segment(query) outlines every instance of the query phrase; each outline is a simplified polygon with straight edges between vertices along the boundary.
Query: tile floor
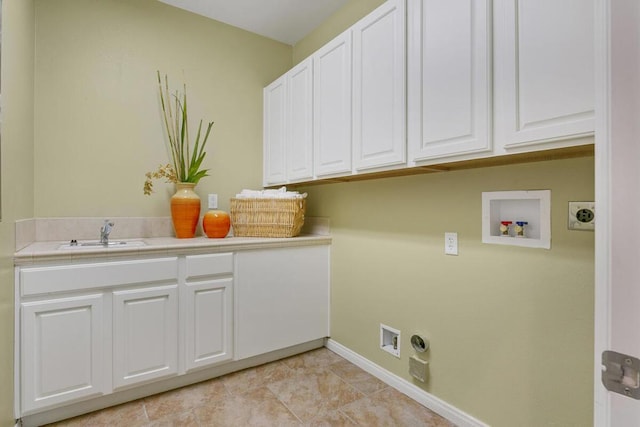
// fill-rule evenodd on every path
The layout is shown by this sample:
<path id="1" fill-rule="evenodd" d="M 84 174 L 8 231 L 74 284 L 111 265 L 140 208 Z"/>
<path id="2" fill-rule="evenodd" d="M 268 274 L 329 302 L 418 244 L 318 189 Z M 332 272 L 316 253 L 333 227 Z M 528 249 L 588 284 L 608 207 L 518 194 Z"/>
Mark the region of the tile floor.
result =
<path id="1" fill-rule="evenodd" d="M 454 425 L 327 349 L 322 348 L 299 355 L 196 384 L 56 423 L 48 426 L 128 426 L 181 426 L 354 426 L 364 426 L 449 427 Z"/>

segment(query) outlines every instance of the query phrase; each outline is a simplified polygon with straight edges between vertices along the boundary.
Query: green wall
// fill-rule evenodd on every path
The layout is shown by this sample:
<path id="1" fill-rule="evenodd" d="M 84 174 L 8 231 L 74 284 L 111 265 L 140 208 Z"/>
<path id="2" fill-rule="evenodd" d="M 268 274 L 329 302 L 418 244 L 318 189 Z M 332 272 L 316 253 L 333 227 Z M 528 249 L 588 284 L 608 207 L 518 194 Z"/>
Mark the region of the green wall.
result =
<path id="1" fill-rule="evenodd" d="M 594 200 L 594 158 L 582 158 L 424 175 L 307 187 L 309 195 L 308 215 L 330 217 L 332 236 L 331 338 L 408 381 L 408 357 L 414 354 L 408 339 L 414 333 L 422 333 L 432 341 L 428 354 L 430 379 L 427 384 L 413 383 L 447 402 L 492 426 L 585 426 L 593 424 L 592 372 L 593 354 L 594 233 L 567 230 L 567 201 Z M 550 189 L 552 193 L 552 250 L 481 244 L 481 192 L 489 191 Z M 294 62 L 299 62 L 381 3 L 380 0 L 354 0 L 294 47 Z M 402 331 L 401 359 L 397 359 L 378 348 L 380 322 Z M 458 232 L 460 256 L 444 256 L 444 232 Z"/>
<path id="2" fill-rule="evenodd" d="M 593 200 L 593 158 L 584 158 L 309 187 L 309 215 L 330 217 L 332 235 L 331 338 L 408 381 L 408 357 L 414 354 L 408 339 L 414 333 L 424 334 L 432 343 L 427 356 L 431 376 L 426 386 L 416 381 L 416 385 L 492 426 L 592 426 L 592 404 L 594 233 L 566 230 L 568 200 Z M 552 250 L 481 244 L 481 192 L 530 189 L 550 189 L 552 193 Z M 401 359 L 396 358 L 378 348 L 380 322 L 402 331 Z M 458 232 L 459 256 L 444 256 L 444 232 Z"/>
<path id="3" fill-rule="evenodd" d="M 385 0 L 349 0 L 343 7 L 335 13 L 325 22 L 300 41 L 294 45 L 293 60 L 295 65 L 307 57 L 320 47 L 350 27 L 356 21 L 367 14 L 378 6 L 385 2 Z"/>
<path id="4" fill-rule="evenodd" d="M 142 188 L 145 173 L 168 161 L 157 91 L 156 69 L 168 74 L 171 87 L 181 90 L 183 81 L 187 84 L 192 138 L 200 119 L 215 122 L 203 165 L 211 170 L 210 177 L 203 179 L 195 190 L 200 194 L 218 193 L 221 209 L 227 209 L 229 198 L 241 189 L 259 187 L 262 181 L 262 89 L 291 67 L 292 47 L 152 0 L 55 0 L 37 0 L 36 4 L 35 139 L 35 213 L 37 217 L 68 216 L 169 216 L 168 200 L 173 192 L 173 185 L 158 185 L 156 195 L 143 196 Z"/>
<path id="5" fill-rule="evenodd" d="M 13 254 L 15 246 L 14 221 L 21 218 L 29 218 L 33 216 L 33 157 L 34 151 L 33 124 L 34 34 L 34 0 L 2 0 L 2 69 L 1 73 L 2 111 L 1 139 L 0 143 L 1 199 L 2 219 L 0 223 L 0 426 L 13 426 L 13 384 L 14 286 Z"/>

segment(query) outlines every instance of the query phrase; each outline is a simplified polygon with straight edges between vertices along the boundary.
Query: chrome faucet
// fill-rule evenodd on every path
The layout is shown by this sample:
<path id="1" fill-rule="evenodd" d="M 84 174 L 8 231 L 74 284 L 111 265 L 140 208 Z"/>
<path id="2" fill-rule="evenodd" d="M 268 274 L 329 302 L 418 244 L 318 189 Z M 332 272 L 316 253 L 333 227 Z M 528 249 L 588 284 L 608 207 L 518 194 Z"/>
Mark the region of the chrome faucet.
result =
<path id="1" fill-rule="evenodd" d="M 109 235 L 112 230 L 114 223 L 107 220 L 109 219 L 105 220 L 103 225 L 100 230 L 100 243 L 106 245 L 108 245 L 109 239 Z"/>

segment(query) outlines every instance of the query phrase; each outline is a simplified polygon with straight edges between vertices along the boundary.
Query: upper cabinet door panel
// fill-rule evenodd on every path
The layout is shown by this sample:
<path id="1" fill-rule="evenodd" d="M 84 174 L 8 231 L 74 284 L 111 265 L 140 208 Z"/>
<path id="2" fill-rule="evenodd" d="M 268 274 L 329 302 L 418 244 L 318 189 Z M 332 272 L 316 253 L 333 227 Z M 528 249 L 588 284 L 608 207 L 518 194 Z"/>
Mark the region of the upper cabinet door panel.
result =
<path id="1" fill-rule="evenodd" d="M 594 11 L 593 2 L 582 0 L 494 0 L 495 42 L 496 140 L 507 148 L 561 139 L 573 138 L 592 134 L 594 129 Z"/>
<path id="2" fill-rule="evenodd" d="M 490 125 L 491 110 L 490 57 L 490 9 L 486 0 L 409 0 L 408 75 L 408 116 L 410 160 L 415 161 L 491 150 Z"/>
<path id="3" fill-rule="evenodd" d="M 314 85 L 314 171 L 316 176 L 351 173 L 351 131 L 352 97 L 351 34 L 350 29 L 324 46 L 313 55 Z"/>
<path id="4" fill-rule="evenodd" d="M 265 186 L 277 184 L 281 184 L 286 182 L 286 165 L 285 161 L 286 137 L 286 82 L 285 75 L 265 88 L 263 93 L 264 105 L 263 140 L 264 147 L 263 158 L 264 176 L 263 178 Z"/>
<path id="5" fill-rule="evenodd" d="M 354 168 L 358 170 L 406 163 L 406 89 L 405 85 L 406 37 L 406 21 L 405 0 L 390 0 L 353 26 L 353 126 Z"/>
<path id="6" fill-rule="evenodd" d="M 287 114 L 288 121 L 287 128 L 288 135 L 287 140 L 287 180 L 292 181 L 307 180 L 313 178 L 313 64 L 311 59 L 307 59 L 295 67 L 286 75 L 288 91 Z"/>

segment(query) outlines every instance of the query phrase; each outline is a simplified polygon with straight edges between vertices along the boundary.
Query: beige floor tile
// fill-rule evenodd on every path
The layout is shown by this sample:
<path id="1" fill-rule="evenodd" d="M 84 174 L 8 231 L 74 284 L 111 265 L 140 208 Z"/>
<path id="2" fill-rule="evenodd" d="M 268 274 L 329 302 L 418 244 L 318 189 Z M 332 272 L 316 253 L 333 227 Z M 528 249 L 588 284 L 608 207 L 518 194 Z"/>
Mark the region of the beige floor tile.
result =
<path id="1" fill-rule="evenodd" d="M 356 426 L 357 424 L 351 420 L 345 415 L 337 410 L 335 411 L 331 411 L 317 416 L 310 421 L 304 424 L 307 427 L 347 427 Z"/>
<path id="2" fill-rule="evenodd" d="M 274 362 L 272 363 L 248 369 L 227 375 L 222 380 L 227 390 L 232 394 L 242 394 L 267 385 L 271 383 L 284 380 L 293 376 L 294 372 L 281 362 Z"/>
<path id="3" fill-rule="evenodd" d="M 145 427 L 200 427 L 200 423 L 194 411 L 189 411 L 179 414 L 170 415 L 164 418 L 157 420 L 145 425 Z"/>
<path id="4" fill-rule="evenodd" d="M 49 424 L 49 427 L 86 427 L 90 426 L 93 427 L 134 427 L 146 425 L 149 421 L 146 415 L 142 399 L 135 401 L 97 411 L 53 424 Z"/>
<path id="5" fill-rule="evenodd" d="M 346 427 L 356 425 L 382 427 L 453 427 L 451 423 L 327 349 L 323 348 L 275 362 L 135 401 L 50 425 L 70 427 L 146 427 L 273 426 Z"/>
<path id="6" fill-rule="evenodd" d="M 219 400 L 228 395 L 221 379 L 214 379 L 149 397 L 144 399 L 144 404 L 149 420 L 153 421 L 162 419 L 170 415 L 179 414 L 189 411 L 197 407 L 209 404 L 213 401 Z"/>
<path id="7" fill-rule="evenodd" d="M 269 427 L 276 426 L 280 427 L 299 426 L 300 422 L 265 386 L 243 394 L 230 396 L 211 405 L 197 408 L 195 412 L 202 426 L 242 426 Z"/>
<path id="8" fill-rule="evenodd" d="M 293 378 L 274 383 L 268 386 L 278 399 L 301 420 L 305 422 L 309 421 L 321 414 L 338 408 L 363 397 L 363 394 L 336 375 L 328 371 L 306 374 L 299 373 Z"/>
<path id="9" fill-rule="evenodd" d="M 311 351 L 295 356 L 283 360 L 283 363 L 293 370 L 308 369 L 313 370 L 326 368 L 330 365 L 344 360 L 344 359 L 326 348 L 321 348 L 316 350 Z"/>
<path id="10" fill-rule="evenodd" d="M 329 370 L 337 375 L 346 382 L 353 386 L 366 395 L 369 395 L 379 391 L 387 387 L 387 384 L 379 380 L 365 371 L 351 363 L 345 360 L 340 361 L 329 366 Z"/>
<path id="11" fill-rule="evenodd" d="M 366 426 L 389 427 L 453 427 L 453 424 L 394 389 L 389 387 L 379 392 L 340 408 L 341 412 L 360 425 Z"/>

